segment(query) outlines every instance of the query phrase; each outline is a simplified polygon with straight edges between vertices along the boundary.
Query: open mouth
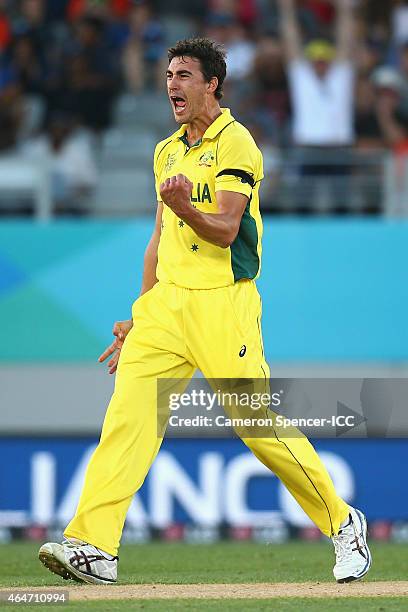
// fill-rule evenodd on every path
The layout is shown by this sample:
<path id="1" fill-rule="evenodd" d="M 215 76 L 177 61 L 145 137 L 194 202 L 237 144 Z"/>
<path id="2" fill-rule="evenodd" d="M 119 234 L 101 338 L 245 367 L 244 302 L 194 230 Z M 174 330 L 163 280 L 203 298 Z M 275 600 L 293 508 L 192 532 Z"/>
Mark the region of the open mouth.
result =
<path id="1" fill-rule="evenodd" d="M 184 112 L 186 108 L 186 104 L 187 104 L 185 99 L 179 96 L 170 96 L 174 109 L 177 114 Z"/>

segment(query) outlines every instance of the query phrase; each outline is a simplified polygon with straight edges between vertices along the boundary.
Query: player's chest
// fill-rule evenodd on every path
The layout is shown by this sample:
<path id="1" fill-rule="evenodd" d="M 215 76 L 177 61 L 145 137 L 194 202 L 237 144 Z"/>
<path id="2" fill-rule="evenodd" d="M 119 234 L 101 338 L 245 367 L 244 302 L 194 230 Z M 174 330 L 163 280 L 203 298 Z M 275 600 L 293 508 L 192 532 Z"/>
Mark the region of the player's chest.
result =
<path id="1" fill-rule="evenodd" d="M 215 147 L 210 145 L 197 147 L 192 147 L 187 151 L 181 150 L 181 148 L 168 152 L 162 168 L 161 182 L 172 176 L 179 174 L 184 174 L 193 184 L 191 199 L 192 204 L 215 204 L 215 178 L 216 174 L 215 161 Z"/>

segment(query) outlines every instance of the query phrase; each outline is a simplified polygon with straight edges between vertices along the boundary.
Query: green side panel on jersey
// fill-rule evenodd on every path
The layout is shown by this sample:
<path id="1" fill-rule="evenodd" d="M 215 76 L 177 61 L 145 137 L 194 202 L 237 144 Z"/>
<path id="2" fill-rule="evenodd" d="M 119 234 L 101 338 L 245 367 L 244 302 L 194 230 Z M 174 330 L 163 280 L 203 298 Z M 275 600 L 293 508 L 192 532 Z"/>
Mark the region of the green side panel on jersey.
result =
<path id="1" fill-rule="evenodd" d="M 243 278 L 254 279 L 259 271 L 260 261 L 258 251 L 258 233 L 255 220 L 250 213 L 250 204 L 251 200 L 249 200 L 242 217 L 239 230 L 236 238 L 230 247 L 231 251 L 231 260 L 234 277 L 234 283 Z"/>
<path id="2" fill-rule="evenodd" d="M 104 348 L 103 340 L 97 338 L 74 316 L 60 306 L 47 295 L 32 284 L 28 284 L 10 293 L 0 301 L 0 318 L 3 322 L 1 348 L 1 362 L 18 361 L 22 362 L 31 361 L 95 361 Z"/>

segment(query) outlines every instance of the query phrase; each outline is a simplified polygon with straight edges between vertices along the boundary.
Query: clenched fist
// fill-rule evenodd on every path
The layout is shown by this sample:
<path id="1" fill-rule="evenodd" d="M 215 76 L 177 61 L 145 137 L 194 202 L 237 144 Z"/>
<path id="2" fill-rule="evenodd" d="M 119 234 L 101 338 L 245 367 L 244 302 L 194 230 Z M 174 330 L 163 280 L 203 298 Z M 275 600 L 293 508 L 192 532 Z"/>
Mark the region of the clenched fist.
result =
<path id="1" fill-rule="evenodd" d="M 188 213 L 192 208 L 191 202 L 190 200 L 192 192 L 193 184 L 184 174 L 178 174 L 177 176 L 173 176 L 161 184 L 160 189 L 160 194 L 163 202 L 178 216 L 182 218 L 184 214 Z"/>

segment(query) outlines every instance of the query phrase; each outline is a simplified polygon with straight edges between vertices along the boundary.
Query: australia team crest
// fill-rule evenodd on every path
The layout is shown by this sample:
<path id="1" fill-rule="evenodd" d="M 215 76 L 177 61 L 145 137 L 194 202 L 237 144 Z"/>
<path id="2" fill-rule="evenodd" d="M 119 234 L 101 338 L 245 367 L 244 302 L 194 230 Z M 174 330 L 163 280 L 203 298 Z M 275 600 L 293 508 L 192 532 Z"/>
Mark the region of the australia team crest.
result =
<path id="1" fill-rule="evenodd" d="M 198 161 L 198 165 L 201 166 L 211 167 L 214 160 L 215 159 L 212 151 L 208 151 L 203 153 L 200 157 Z"/>

